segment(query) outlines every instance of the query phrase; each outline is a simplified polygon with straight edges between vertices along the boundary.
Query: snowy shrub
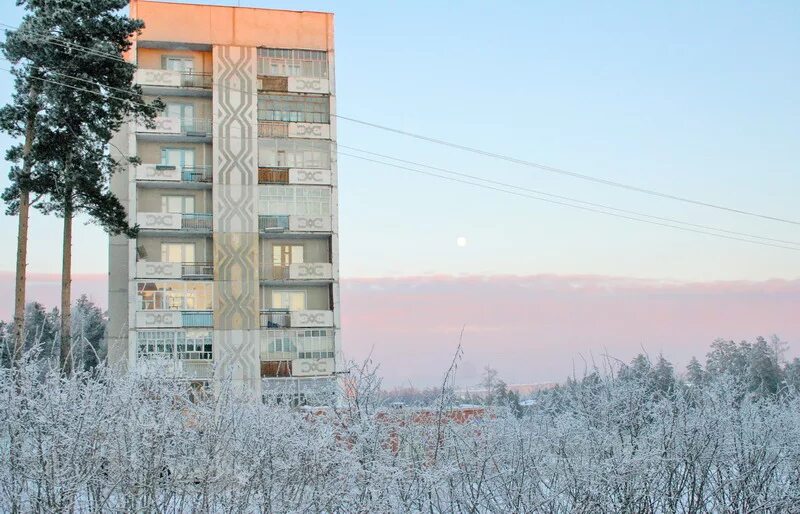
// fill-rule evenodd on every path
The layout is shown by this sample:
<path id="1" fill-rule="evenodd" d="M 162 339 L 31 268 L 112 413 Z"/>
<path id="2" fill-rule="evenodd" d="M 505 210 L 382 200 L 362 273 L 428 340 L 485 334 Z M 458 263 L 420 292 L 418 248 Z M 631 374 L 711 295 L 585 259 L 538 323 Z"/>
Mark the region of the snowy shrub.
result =
<path id="1" fill-rule="evenodd" d="M 727 372 L 706 375 L 701 384 L 676 380 L 670 365 L 636 361 L 611 373 L 595 373 L 534 397 L 520 417 L 511 409 L 493 405 L 465 417 L 446 394 L 427 408 L 387 409 L 379 403 L 380 380 L 369 367 L 353 368 L 337 407 L 300 408 L 256 401 L 225 383 L 217 384 L 212 395 L 146 369 L 119 377 L 103 367 L 66 378 L 33 362 L 0 371 L 0 510 L 6 512 L 526 512 L 559 513 L 792 512 L 800 505 L 800 398 L 791 386 L 767 390 L 743 367 L 745 379 Z"/>

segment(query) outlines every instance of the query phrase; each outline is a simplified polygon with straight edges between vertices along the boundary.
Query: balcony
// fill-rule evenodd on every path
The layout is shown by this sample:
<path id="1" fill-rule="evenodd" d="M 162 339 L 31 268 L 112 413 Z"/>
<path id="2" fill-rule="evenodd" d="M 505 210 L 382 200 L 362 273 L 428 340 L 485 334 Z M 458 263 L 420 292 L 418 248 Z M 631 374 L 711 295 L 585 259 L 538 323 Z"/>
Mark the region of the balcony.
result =
<path id="1" fill-rule="evenodd" d="M 263 233 L 270 232 L 283 232 L 289 230 L 289 216 L 273 215 L 258 215 L 259 231 Z"/>
<path id="2" fill-rule="evenodd" d="M 137 278 L 162 279 L 205 280 L 209 280 L 213 279 L 213 263 L 205 262 L 179 263 L 142 261 L 137 261 Z"/>
<path id="3" fill-rule="evenodd" d="M 269 309 L 261 311 L 260 315 L 261 327 L 267 329 L 300 328 L 318 328 L 333 327 L 333 312 L 328 310 L 307 310 L 293 311 L 282 309 Z"/>
<path id="4" fill-rule="evenodd" d="M 332 280 L 333 276 L 331 263 L 292 263 L 286 266 L 277 266 L 273 265 L 271 269 L 267 268 L 262 270 L 261 280 L 292 281 L 327 281 Z"/>
<path id="5" fill-rule="evenodd" d="M 211 184 L 212 180 L 212 167 L 209 165 L 187 166 L 178 166 L 159 164 L 145 164 L 136 167 L 136 179 L 144 185 L 150 183 L 155 184 L 159 187 L 163 187 L 166 184 L 180 184 L 184 185 L 195 184 L 207 186 Z"/>
<path id="6" fill-rule="evenodd" d="M 258 183 L 263 185 L 266 184 L 284 184 L 307 185 L 331 185 L 332 183 L 330 170 L 317 169 L 281 168 L 260 167 L 258 173 Z"/>
<path id="7" fill-rule="evenodd" d="M 182 311 L 182 319 L 183 327 L 189 327 L 193 328 L 198 327 L 213 327 L 213 311 Z"/>
<path id="8" fill-rule="evenodd" d="M 209 118 L 185 118 L 165 116 L 157 116 L 154 120 L 154 127 L 148 127 L 142 122 L 137 122 L 135 129 L 141 139 L 159 141 L 165 138 L 180 140 L 187 142 L 209 142 L 212 136 L 212 120 Z"/>
<path id="9" fill-rule="evenodd" d="M 140 68 L 136 72 L 134 81 L 138 84 L 150 88 L 157 88 L 156 93 L 163 92 L 169 94 L 173 90 L 177 88 L 183 88 L 205 90 L 210 94 L 213 84 L 213 78 L 211 73 L 203 73 L 156 69 L 146 69 Z"/>
<path id="10" fill-rule="evenodd" d="M 153 213 L 141 212 L 137 214 L 137 222 L 140 229 L 149 230 L 181 231 L 188 233 L 198 233 L 211 232 L 212 228 L 212 214 L 202 213 Z"/>
<path id="11" fill-rule="evenodd" d="M 168 310 L 146 310 L 136 312 L 136 328 L 206 328 L 213 327 L 213 311 L 190 311 Z"/>
<path id="12" fill-rule="evenodd" d="M 332 230 L 332 220 L 331 216 L 280 215 L 259 215 L 259 232 L 265 235 L 276 233 L 280 234 L 288 232 L 301 233 L 330 233 Z"/>
<path id="13" fill-rule="evenodd" d="M 260 357 L 260 361 L 270 361 L 304 359 L 332 359 L 335 354 L 335 344 L 334 331 L 330 329 L 276 329 L 262 332 Z"/>
<path id="14" fill-rule="evenodd" d="M 285 122 L 280 121 L 258 121 L 258 137 L 263 138 L 293 138 L 316 139 L 331 139 L 330 125 L 323 123 Z"/>

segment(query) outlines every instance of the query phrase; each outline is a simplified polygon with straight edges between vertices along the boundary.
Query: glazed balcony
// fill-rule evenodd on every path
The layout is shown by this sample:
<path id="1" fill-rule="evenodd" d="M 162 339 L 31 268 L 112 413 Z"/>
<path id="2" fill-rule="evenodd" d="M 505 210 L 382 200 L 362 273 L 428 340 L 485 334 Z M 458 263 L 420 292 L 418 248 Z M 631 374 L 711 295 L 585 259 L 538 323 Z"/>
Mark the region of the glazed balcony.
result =
<path id="1" fill-rule="evenodd" d="M 259 167 L 258 174 L 258 183 L 263 185 L 266 184 L 285 184 L 308 185 L 332 185 L 330 170 L 318 169 L 285 168 L 265 167 Z"/>
<path id="2" fill-rule="evenodd" d="M 262 361 L 333 358 L 335 353 L 334 329 L 302 329 L 298 330 L 292 329 L 277 329 L 262 332 L 260 357 Z"/>

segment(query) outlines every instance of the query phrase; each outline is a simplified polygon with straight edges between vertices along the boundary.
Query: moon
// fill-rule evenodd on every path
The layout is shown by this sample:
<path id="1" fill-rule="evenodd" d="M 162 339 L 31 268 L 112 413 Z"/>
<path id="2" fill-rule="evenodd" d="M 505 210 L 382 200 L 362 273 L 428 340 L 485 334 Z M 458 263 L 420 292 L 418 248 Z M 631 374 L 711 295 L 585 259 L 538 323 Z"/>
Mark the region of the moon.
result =
<path id="1" fill-rule="evenodd" d="M 467 245 L 467 241 L 466 237 L 462 236 L 458 236 L 456 240 L 456 243 L 458 247 L 464 247 Z"/>

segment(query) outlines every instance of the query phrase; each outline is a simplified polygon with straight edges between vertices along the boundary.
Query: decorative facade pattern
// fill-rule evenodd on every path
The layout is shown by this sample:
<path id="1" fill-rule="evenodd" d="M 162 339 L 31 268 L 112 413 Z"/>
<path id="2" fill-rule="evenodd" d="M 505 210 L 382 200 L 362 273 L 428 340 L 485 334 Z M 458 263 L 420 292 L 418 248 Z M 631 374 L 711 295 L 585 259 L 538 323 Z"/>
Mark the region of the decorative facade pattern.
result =
<path id="1" fill-rule="evenodd" d="M 257 388 L 260 375 L 258 330 L 260 326 L 259 305 L 257 187 L 257 143 L 256 53 L 255 48 L 231 46 L 213 46 L 213 65 L 216 84 L 213 90 L 214 129 L 213 150 L 214 155 L 213 222 L 215 274 L 214 307 L 214 359 L 218 376 L 228 376 L 241 384 Z"/>

